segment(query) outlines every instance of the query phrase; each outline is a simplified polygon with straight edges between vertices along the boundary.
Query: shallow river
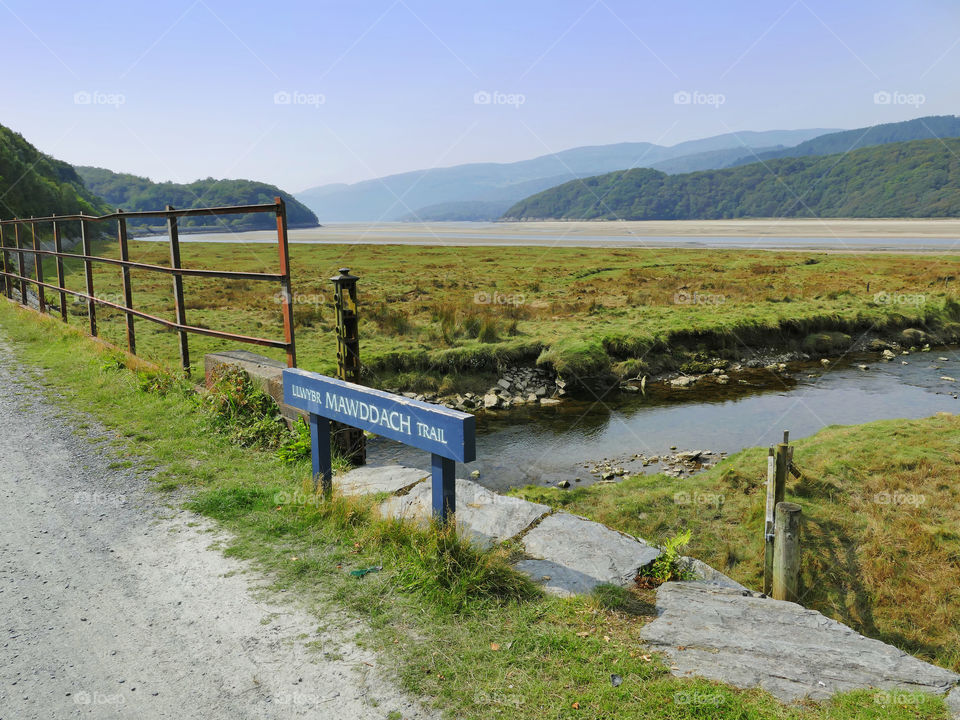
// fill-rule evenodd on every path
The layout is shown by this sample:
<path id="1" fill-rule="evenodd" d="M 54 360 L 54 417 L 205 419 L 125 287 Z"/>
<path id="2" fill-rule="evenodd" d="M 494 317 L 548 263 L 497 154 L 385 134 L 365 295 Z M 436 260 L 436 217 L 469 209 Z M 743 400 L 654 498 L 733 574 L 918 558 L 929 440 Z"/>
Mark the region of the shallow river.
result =
<path id="1" fill-rule="evenodd" d="M 477 462 L 457 466 L 458 477 L 466 477 L 471 470 L 480 470 L 482 484 L 497 490 L 533 483 L 554 483 L 564 479 L 586 485 L 594 479 L 585 465 L 605 459 L 634 473 L 645 469 L 633 454 L 662 455 L 672 447 L 733 453 L 746 447 L 770 445 L 780 440 L 783 430 L 789 430 L 793 439 L 809 436 L 828 425 L 863 423 L 879 419 L 926 417 L 940 411 L 960 412 L 960 401 L 953 396 L 960 390 L 960 383 L 940 380 L 944 376 L 960 379 L 960 348 L 940 348 L 928 353 L 915 353 L 887 363 L 879 361 L 877 353 L 850 359 L 850 363 L 824 371 L 818 364 L 809 364 L 792 373 L 792 379 L 766 388 L 736 384 L 735 376 L 727 387 L 709 386 L 709 390 L 668 391 L 648 388 L 648 397 L 614 392 L 602 398 L 591 397 L 569 400 L 558 406 L 517 410 L 497 416 L 478 416 Z M 429 469 L 430 455 L 378 438 L 369 443 L 370 464 L 400 463 Z M 855 367 L 862 362 L 870 367 L 865 371 Z"/>

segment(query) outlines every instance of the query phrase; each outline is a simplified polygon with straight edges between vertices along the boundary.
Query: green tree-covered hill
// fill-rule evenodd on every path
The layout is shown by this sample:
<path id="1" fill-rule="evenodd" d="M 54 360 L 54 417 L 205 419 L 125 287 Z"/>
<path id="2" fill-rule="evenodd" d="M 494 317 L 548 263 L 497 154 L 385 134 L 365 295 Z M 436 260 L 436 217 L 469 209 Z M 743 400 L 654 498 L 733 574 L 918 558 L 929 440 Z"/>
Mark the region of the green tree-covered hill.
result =
<path id="1" fill-rule="evenodd" d="M 713 219 L 755 217 L 950 217 L 960 215 L 960 137 L 878 145 L 843 154 L 779 159 L 720 170 L 671 175 L 649 169 L 616 172 L 569 182 L 530 197 L 512 206 L 503 219 L 620 219 L 624 220 Z"/>
<path id="2" fill-rule="evenodd" d="M 97 215 L 108 211 L 106 204 L 86 188 L 83 181 L 71 165 L 42 153 L 19 134 L 0 124 L 0 218 L 7 219 L 21 217 L 75 214 L 80 212 Z"/>
<path id="3" fill-rule="evenodd" d="M 289 227 L 317 227 L 318 220 L 315 214 L 289 194 L 272 185 L 248 180 L 218 180 L 209 178 L 186 184 L 167 182 L 157 183 L 146 178 L 95 167 L 80 166 L 75 169 L 90 190 L 106 200 L 112 208 L 122 208 L 129 211 L 161 210 L 168 204 L 180 209 L 185 208 L 272 203 L 276 196 L 282 197 L 286 204 Z M 186 218 L 180 221 L 181 228 L 194 230 L 204 229 L 234 231 L 276 228 L 274 217 L 268 213 L 222 216 L 217 219 L 205 218 Z"/>

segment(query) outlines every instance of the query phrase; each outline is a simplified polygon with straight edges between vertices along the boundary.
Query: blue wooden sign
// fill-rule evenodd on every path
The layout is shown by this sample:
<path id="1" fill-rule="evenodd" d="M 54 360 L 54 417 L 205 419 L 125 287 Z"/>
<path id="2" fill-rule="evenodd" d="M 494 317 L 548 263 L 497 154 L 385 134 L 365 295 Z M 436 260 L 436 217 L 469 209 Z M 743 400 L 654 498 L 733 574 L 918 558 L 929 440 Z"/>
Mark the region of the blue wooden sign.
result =
<path id="1" fill-rule="evenodd" d="M 329 421 L 333 420 L 431 452 L 433 458 L 433 512 L 445 521 L 455 509 L 455 462 L 472 462 L 475 458 L 475 417 L 469 414 L 295 368 L 283 369 L 284 403 L 309 413 L 314 477 L 322 479 L 325 494 L 330 492 L 332 480 Z"/>

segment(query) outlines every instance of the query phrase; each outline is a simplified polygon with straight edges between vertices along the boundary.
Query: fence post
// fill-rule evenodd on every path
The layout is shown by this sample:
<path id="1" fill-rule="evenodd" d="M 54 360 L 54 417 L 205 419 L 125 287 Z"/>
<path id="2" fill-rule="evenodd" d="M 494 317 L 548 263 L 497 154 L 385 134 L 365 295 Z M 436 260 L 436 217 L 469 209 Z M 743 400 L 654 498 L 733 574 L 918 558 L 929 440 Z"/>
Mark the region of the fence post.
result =
<path id="1" fill-rule="evenodd" d="M 20 235 L 20 223 L 15 224 L 15 246 L 17 250 L 18 262 L 18 273 L 20 277 L 20 283 L 21 303 L 24 307 L 28 307 L 27 283 L 26 278 L 25 261 Z"/>
<path id="2" fill-rule="evenodd" d="M 289 263 L 288 232 L 285 204 L 281 197 L 276 197 L 275 202 L 277 207 L 276 214 L 281 281 L 281 299 L 285 341 L 287 345 L 287 367 L 296 367 L 296 354 L 292 297 Z"/>
<path id="3" fill-rule="evenodd" d="M 341 380 L 357 383 L 360 381 L 360 372 L 357 303 L 357 282 L 359 278 L 350 274 L 349 268 L 341 268 L 338 275 L 331 278 L 335 288 L 334 295 L 337 325 L 337 351 L 338 375 Z M 364 465 L 366 457 L 365 438 L 361 430 L 339 423 L 334 423 L 334 440 L 342 455 L 355 465 Z"/>
<path id="4" fill-rule="evenodd" d="M 789 466 L 788 457 L 788 446 L 786 441 L 777 445 L 776 452 L 775 477 L 774 508 L 785 499 L 785 486 Z"/>
<path id="5" fill-rule="evenodd" d="M 121 217 L 118 220 L 118 240 L 121 262 L 129 262 L 127 227 L 125 218 Z M 132 309 L 132 292 L 130 270 L 126 265 L 121 265 L 122 287 L 124 297 L 124 306 L 128 309 Z M 136 354 L 136 347 L 134 323 L 134 316 L 125 312 L 128 351 L 132 354 Z M 118 208 L 117 213 L 122 214 L 123 210 Z"/>
<path id="6" fill-rule="evenodd" d="M 772 595 L 774 599 L 797 602 L 800 552 L 799 533 L 800 529 L 801 507 L 795 503 L 781 502 L 776 507 L 774 569 L 773 576 Z"/>
<path id="7" fill-rule="evenodd" d="M 171 267 L 178 271 L 181 267 L 181 263 L 179 243 L 178 224 L 175 216 L 169 216 L 167 219 L 170 248 Z M 186 325 L 186 321 L 183 290 L 183 279 L 179 273 L 173 273 L 173 284 L 176 318 L 176 322 L 181 326 Z M 178 330 L 181 365 L 186 374 L 190 375 L 190 363 L 188 341 L 188 334 L 184 329 Z M 167 204 L 166 211 L 174 211 L 173 206 Z"/>
<path id="8" fill-rule="evenodd" d="M 6 275 L 11 271 L 8 254 L 5 249 L 4 226 L 0 224 L 0 258 L 2 258 L 3 270 L 4 274 L 3 279 L 3 290 L 4 294 L 7 298 L 11 298 L 11 279 Z"/>
<path id="9" fill-rule="evenodd" d="M 32 222 L 31 227 L 34 264 L 35 276 L 37 283 L 38 306 L 41 313 L 46 313 L 45 287 L 40 283 L 44 283 L 43 270 L 43 256 L 37 253 L 40 248 L 36 222 Z"/>
<path id="10" fill-rule="evenodd" d="M 775 513 L 775 480 L 776 466 L 775 449 L 771 446 L 768 453 L 765 519 L 764 528 L 764 566 L 763 589 L 764 594 L 770 595 L 772 591 L 772 584 L 774 560 L 775 531 L 774 527 Z"/>
<path id="11" fill-rule="evenodd" d="M 92 263 L 90 259 L 91 254 L 90 240 L 87 231 L 87 224 L 85 220 L 81 220 L 81 237 L 83 254 L 85 255 L 84 264 L 86 285 L 87 303 L 90 331 L 91 336 L 97 337 L 96 310 L 96 304 L 92 298 L 94 297 L 94 288 L 92 267 Z"/>
<path id="12" fill-rule="evenodd" d="M 60 290 L 59 294 L 60 310 L 62 321 L 66 323 L 68 320 L 68 315 L 66 293 L 62 291 L 65 286 L 63 258 L 59 255 L 62 253 L 62 241 L 59 224 L 55 221 L 52 224 L 54 240 L 54 247 L 57 254 L 56 259 L 57 283 Z"/>

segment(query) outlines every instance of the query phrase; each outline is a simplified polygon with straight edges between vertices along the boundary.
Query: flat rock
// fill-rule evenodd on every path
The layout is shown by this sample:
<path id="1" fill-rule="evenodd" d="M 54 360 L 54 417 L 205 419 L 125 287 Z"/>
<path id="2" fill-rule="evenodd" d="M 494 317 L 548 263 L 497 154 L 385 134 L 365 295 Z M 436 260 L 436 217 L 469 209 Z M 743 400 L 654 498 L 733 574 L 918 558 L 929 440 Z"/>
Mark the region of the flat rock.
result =
<path id="1" fill-rule="evenodd" d="M 682 556 L 680 561 L 684 569 L 693 574 L 698 581 L 723 587 L 736 590 L 747 590 L 749 589 L 742 585 L 698 559 L 685 556 Z"/>
<path id="2" fill-rule="evenodd" d="M 641 540 L 580 517 L 561 512 L 547 517 L 523 537 L 524 549 L 531 559 L 519 562 L 516 567 L 537 582 L 542 582 L 545 590 L 553 594 L 564 596 L 587 593 L 600 584 L 628 585 L 632 582 L 640 568 L 647 565 L 659 556 L 660 551 Z"/>
<path id="3" fill-rule="evenodd" d="M 408 489 L 431 475 L 429 471 L 397 465 L 380 467 L 365 466 L 354 469 L 343 475 L 334 478 L 334 488 L 345 495 L 364 495 L 382 493 L 394 494 Z"/>
<path id="4" fill-rule="evenodd" d="M 534 522 L 550 511 L 549 506 L 533 503 L 522 499 L 497 494 L 472 481 L 456 479 L 456 518 L 458 530 L 483 546 L 489 546 L 509 539 L 524 531 Z M 410 519 L 422 523 L 428 521 L 432 513 L 432 482 L 425 482 L 414 486 L 408 494 L 389 498 L 380 506 L 380 513 L 386 517 Z"/>
<path id="5" fill-rule="evenodd" d="M 836 693 L 867 688 L 886 690 L 921 691 L 943 696 L 956 689 L 960 676 L 917 659 L 892 646 L 862 636 L 849 627 L 797 604 L 765 598 L 753 593 L 696 582 L 669 582 L 658 588 L 656 606 L 660 616 L 641 630 L 644 640 L 668 657 L 672 672 L 678 676 L 699 676 L 743 688 L 760 687 L 783 701 L 794 701 L 807 697 L 820 702 Z"/>

